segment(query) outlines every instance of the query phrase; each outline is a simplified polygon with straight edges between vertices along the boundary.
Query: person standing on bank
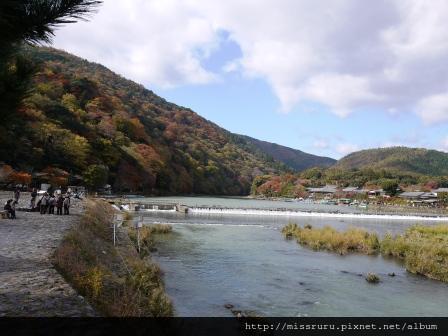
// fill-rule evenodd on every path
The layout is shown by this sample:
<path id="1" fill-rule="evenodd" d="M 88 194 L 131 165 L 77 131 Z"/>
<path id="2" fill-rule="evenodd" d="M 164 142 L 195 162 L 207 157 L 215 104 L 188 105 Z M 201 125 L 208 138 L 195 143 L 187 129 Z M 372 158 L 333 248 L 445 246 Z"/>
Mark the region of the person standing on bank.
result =
<path id="1" fill-rule="evenodd" d="M 18 204 L 18 202 L 14 200 L 14 201 L 11 202 L 12 218 L 12 219 L 16 219 L 16 207 Z"/>
<path id="2" fill-rule="evenodd" d="M 48 202 L 47 193 L 45 193 L 40 200 L 40 214 L 45 214 L 47 210 Z"/>
<path id="3" fill-rule="evenodd" d="M 66 196 L 63 202 L 64 210 L 64 215 L 69 215 L 70 201 L 70 197 L 68 196 Z"/>
<path id="4" fill-rule="evenodd" d="M 36 206 L 36 201 L 37 193 L 36 188 L 33 188 L 32 192 L 31 193 L 31 198 L 30 205 L 31 211 L 35 211 L 34 210 Z"/>
<path id="5" fill-rule="evenodd" d="M 54 212 L 55 204 L 56 200 L 53 194 L 52 193 L 49 199 L 49 209 L 48 213 L 50 214 L 54 214 Z"/>
<path id="6" fill-rule="evenodd" d="M 18 203 L 20 196 L 20 191 L 18 187 L 17 186 L 14 192 L 14 201 L 16 201 Z"/>
<path id="7" fill-rule="evenodd" d="M 56 201 L 57 215 L 62 215 L 62 211 L 64 199 L 61 194 L 59 194 Z"/>

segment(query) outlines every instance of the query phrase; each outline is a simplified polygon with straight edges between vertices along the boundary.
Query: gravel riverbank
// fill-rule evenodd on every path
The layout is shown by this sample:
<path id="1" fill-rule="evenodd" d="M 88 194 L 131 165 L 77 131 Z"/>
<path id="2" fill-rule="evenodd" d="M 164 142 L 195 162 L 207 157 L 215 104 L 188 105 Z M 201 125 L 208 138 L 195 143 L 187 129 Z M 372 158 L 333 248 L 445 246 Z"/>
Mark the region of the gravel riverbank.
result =
<path id="1" fill-rule="evenodd" d="M 79 295 L 75 291 L 55 269 L 51 263 L 51 259 L 54 252 L 67 230 L 79 220 L 82 210 L 82 201 L 73 201 L 70 216 L 42 215 L 36 212 L 25 212 L 17 211 L 17 220 L 0 219 L 0 316 L 96 316 L 95 310 Z M 22 193 L 19 203 L 19 208 L 28 206 L 30 197 L 28 193 Z M 0 192 L 0 200 L 2 207 L 7 199 L 12 198 L 12 192 Z"/>

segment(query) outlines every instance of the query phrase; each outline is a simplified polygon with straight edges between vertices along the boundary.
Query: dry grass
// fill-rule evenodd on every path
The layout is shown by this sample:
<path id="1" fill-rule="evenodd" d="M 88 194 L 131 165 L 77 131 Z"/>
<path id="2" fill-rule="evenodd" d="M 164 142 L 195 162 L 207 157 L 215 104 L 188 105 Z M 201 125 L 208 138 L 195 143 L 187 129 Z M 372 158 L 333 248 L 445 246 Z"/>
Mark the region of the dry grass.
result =
<path id="1" fill-rule="evenodd" d="M 133 219 L 133 218 L 132 214 L 128 211 L 123 211 L 124 219 L 123 224 L 122 222 L 122 226 L 127 227 L 125 226 L 129 226 L 129 223 L 131 223 Z"/>
<path id="2" fill-rule="evenodd" d="M 172 226 L 168 224 L 155 224 L 148 226 L 150 229 L 152 234 L 153 233 L 160 234 L 164 234 L 172 232 Z"/>
<path id="3" fill-rule="evenodd" d="M 377 274 L 373 273 L 367 273 L 367 275 L 365 277 L 366 281 L 370 283 L 378 283 L 380 282 L 380 278 Z"/>
<path id="4" fill-rule="evenodd" d="M 397 257 L 403 259 L 407 270 L 412 273 L 419 274 L 441 281 L 448 282 L 448 225 L 444 224 L 430 227 L 417 225 L 410 228 L 402 235 L 393 236 L 388 233 L 383 240 L 381 246 L 381 254 Z"/>
<path id="5" fill-rule="evenodd" d="M 448 225 L 428 226 L 423 226 L 417 225 L 410 228 L 402 235 L 393 236 L 388 233 L 380 242 L 376 234 L 368 232 L 364 230 L 353 228 L 341 232 L 327 226 L 321 229 L 315 229 L 310 226 L 301 227 L 296 224 L 290 223 L 282 229 L 282 233 L 289 239 L 295 238 L 301 244 L 309 247 L 315 250 L 326 250 L 336 252 L 340 254 L 345 254 L 349 252 L 359 252 L 367 254 L 375 254 L 380 252 L 384 255 L 403 259 L 407 270 L 412 273 L 419 274 L 441 281 L 448 282 Z"/>
<path id="6" fill-rule="evenodd" d="M 156 224 L 152 225 L 144 226 L 139 229 L 140 241 L 140 255 L 142 258 L 148 256 L 154 249 L 154 245 L 153 234 L 166 234 L 172 232 L 172 227 L 167 224 Z M 129 236 L 131 240 L 134 244 L 136 249 L 138 249 L 137 234 L 137 230 L 131 227 L 128 232 Z"/>
<path id="7" fill-rule="evenodd" d="M 310 225 L 303 228 L 294 224 L 289 224 L 283 228 L 282 233 L 289 238 L 296 238 L 299 243 L 307 246 L 315 250 L 324 250 L 333 251 L 342 254 L 346 254 L 350 252 L 359 252 L 369 254 L 373 254 L 378 252 L 380 247 L 378 237 L 377 235 L 358 228 L 350 228 L 346 231 L 340 232 L 328 226 L 320 229 L 313 229 Z"/>
<path id="8" fill-rule="evenodd" d="M 143 260 L 135 250 L 134 246 L 127 235 L 120 236 L 120 242 L 117 247 L 113 247 L 111 223 L 113 210 L 106 202 L 89 200 L 84 214 L 79 224 L 70 230 L 56 251 L 54 257 L 54 263 L 56 267 L 74 287 L 81 294 L 100 312 L 107 316 L 173 316 L 173 307 L 164 290 L 161 269 L 148 258 Z"/>
<path id="9" fill-rule="evenodd" d="M 149 255 L 150 253 L 154 248 L 154 243 L 152 237 L 152 233 L 148 226 L 143 226 L 143 227 L 139 229 L 140 241 L 140 251 L 139 253 L 141 258 L 143 258 Z M 128 233 L 129 237 L 133 243 L 136 250 L 138 250 L 137 234 L 137 230 L 133 228 L 129 228 Z"/>

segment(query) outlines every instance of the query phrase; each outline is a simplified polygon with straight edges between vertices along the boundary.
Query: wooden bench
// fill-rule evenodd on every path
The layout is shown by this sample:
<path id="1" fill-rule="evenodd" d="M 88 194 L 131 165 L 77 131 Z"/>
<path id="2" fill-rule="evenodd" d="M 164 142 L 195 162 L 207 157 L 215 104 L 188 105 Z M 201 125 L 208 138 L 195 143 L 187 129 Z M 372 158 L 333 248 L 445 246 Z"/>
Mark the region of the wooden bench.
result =
<path id="1" fill-rule="evenodd" d="M 7 219 L 8 217 L 8 212 L 5 210 L 0 210 L 0 218 L 3 219 Z"/>

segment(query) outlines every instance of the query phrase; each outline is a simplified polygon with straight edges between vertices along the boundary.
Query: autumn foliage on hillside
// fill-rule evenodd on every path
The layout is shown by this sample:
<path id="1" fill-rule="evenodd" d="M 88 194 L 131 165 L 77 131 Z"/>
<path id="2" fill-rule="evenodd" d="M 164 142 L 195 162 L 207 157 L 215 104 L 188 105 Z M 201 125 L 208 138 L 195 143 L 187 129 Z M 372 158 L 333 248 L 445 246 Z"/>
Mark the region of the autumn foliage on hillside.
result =
<path id="1" fill-rule="evenodd" d="M 369 168 L 359 169 L 341 169 L 337 167 L 324 168 L 314 167 L 295 174 L 288 173 L 279 175 L 261 175 L 256 177 L 253 182 L 251 189 L 251 194 L 255 196 L 268 197 L 295 197 L 299 198 L 308 196 L 307 187 L 318 187 L 326 185 L 334 185 L 341 189 L 347 187 L 355 187 L 370 190 L 384 189 L 389 194 L 394 194 L 398 188 L 404 191 L 423 191 L 428 192 L 439 187 L 448 187 L 448 176 L 433 176 L 416 173 L 411 173 L 388 169 L 373 169 Z M 342 193 L 340 196 L 346 197 L 348 193 Z"/>
<path id="2" fill-rule="evenodd" d="M 110 183 L 116 190 L 158 193 L 248 194 L 253 177 L 263 174 L 275 173 L 284 170 L 283 166 L 265 155 L 241 137 L 231 133 L 206 120 L 190 110 L 168 102 L 138 84 L 123 78 L 100 65 L 91 63 L 64 52 L 48 48 L 30 48 L 25 51 L 40 68 L 34 77 L 32 90 L 22 104 L 16 117 L 0 125 L 0 160 L 20 171 L 31 172 L 41 171 L 49 166 L 67 171 L 72 175 L 84 176 L 89 187 L 96 187 L 105 182 Z M 21 132 L 15 133 L 16 128 L 20 128 Z"/>

